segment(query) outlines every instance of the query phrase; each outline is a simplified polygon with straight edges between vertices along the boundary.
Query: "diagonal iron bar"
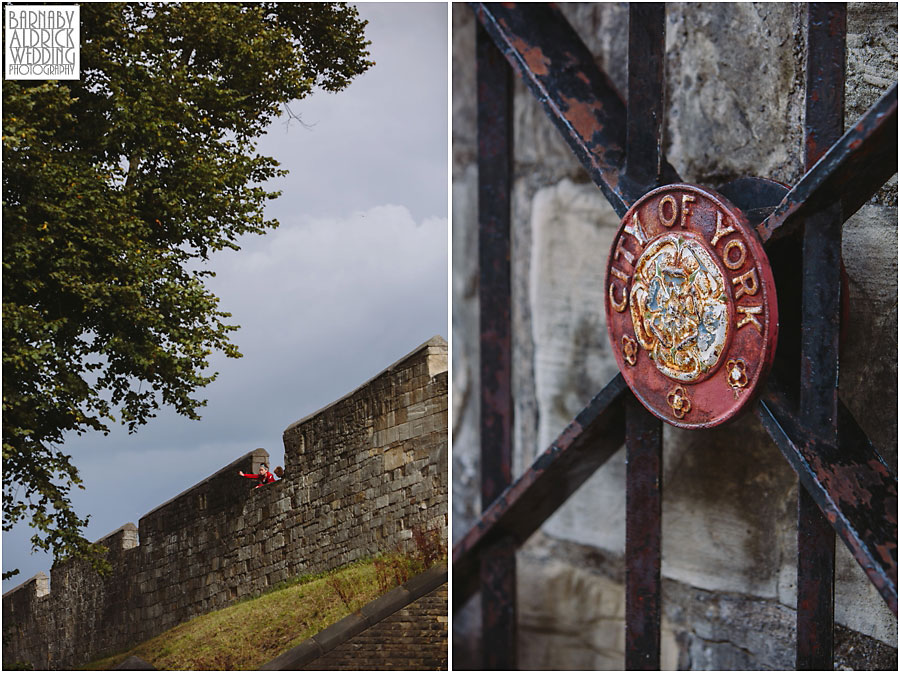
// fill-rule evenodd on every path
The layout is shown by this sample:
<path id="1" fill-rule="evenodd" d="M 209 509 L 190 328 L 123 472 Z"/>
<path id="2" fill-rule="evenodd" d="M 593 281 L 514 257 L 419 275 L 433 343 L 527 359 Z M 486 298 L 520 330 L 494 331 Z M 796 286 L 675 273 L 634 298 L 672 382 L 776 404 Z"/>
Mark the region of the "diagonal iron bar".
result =
<path id="1" fill-rule="evenodd" d="M 627 119 L 624 102 L 605 74 L 595 63 L 591 53 L 556 6 L 542 3 L 471 3 L 476 15 L 517 73 L 542 105 L 594 182 L 599 186 L 617 214 L 622 217 L 632 203 L 646 191 L 645 187 L 626 178 L 624 174 Z M 661 158 L 663 182 L 676 182 L 680 179 L 669 164 Z"/>
<path id="2" fill-rule="evenodd" d="M 811 455 L 809 449 L 810 438 L 784 393 L 771 381 L 758 405 L 756 414 L 799 477 L 801 485 L 809 492 L 893 612 L 897 614 L 897 482 L 860 427 L 843 404 L 839 404 L 839 448 L 833 448 L 828 455 Z M 611 457 L 624 441 L 624 402 L 628 394 L 623 378 L 618 374 L 591 402 L 521 477 L 500 495 L 453 550 L 454 610 L 459 609 L 478 588 L 478 569 L 480 551 L 510 535 L 521 545 L 597 469 Z"/>
<path id="3" fill-rule="evenodd" d="M 817 446 L 818 452 L 810 450 L 816 439 L 802 426 L 800 418 L 782 391 L 771 380 L 757 407 L 756 414 L 789 463 L 798 475 L 801 484 L 811 496 L 896 616 L 898 608 L 897 577 L 897 481 L 846 407 L 838 404 L 839 446 Z"/>
<path id="4" fill-rule="evenodd" d="M 775 236 L 782 236 L 798 226 L 803 217 L 840 200 L 844 222 L 857 211 L 897 170 L 898 91 L 896 82 L 890 90 L 865 113 L 816 163 L 789 192 L 771 215 L 757 227 L 757 232 L 764 242 Z"/>
<path id="5" fill-rule="evenodd" d="M 617 375 L 576 417 L 543 454 L 538 457 L 529 469 L 497 498 L 465 536 L 453 548 L 453 608 L 458 610 L 478 588 L 479 560 L 482 551 L 509 537 L 520 545 L 603 464 L 622 446 L 624 439 L 624 399 L 630 394 L 621 375 Z"/>

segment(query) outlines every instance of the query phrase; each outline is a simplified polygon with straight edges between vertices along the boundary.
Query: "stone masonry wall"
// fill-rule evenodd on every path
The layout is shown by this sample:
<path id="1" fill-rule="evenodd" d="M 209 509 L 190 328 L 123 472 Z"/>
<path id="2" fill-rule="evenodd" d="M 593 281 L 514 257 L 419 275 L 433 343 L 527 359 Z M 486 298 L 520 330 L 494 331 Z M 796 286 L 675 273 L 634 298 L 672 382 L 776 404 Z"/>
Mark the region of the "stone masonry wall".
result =
<path id="1" fill-rule="evenodd" d="M 422 597 L 325 654 L 311 662 L 304 670 L 446 670 L 448 663 L 447 634 L 448 610 L 447 583 Z"/>
<path id="2" fill-rule="evenodd" d="M 43 572 L 3 595 L 3 667 L 20 660 L 40 669 L 69 668 L 130 647 L 188 619 L 261 592 L 283 580 L 303 573 L 329 570 L 359 558 L 409 544 L 413 527 L 438 528 L 446 535 L 447 487 L 447 341 L 436 336 L 342 399 L 290 426 L 284 433 L 286 470 L 282 480 L 255 490 L 251 481 L 237 477 L 236 471 L 255 472 L 269 457 L 263 449 L 254 450 L 142 517 L 138 527 L 130 523 L 102 539 L 114 570 L 102 578 L 81 560 L 56 564 L 49 580 Z"/>
<path id="3" fill-rule="evenodd" d="M 663 668 L 721 669 L 793 667 L 796 588 L 796 522 L 797 478 L 757 420 L 751 414 L 728 426 L 707 432 L 684 431 L 665 425 L 663 465 Z M 514 97 L 514 181 L 512 201 L 514 476 L 520 475 L 591 398 L 618 372 L 605 331 L 604 267 L 619 220 L 533 96 L 516 78 Z M 805 3 L 666 3 L 666 84 L 664 151 L 684 181 L 714 188 L 740 176 L 757 176 L 793 183 L 802 175 L 805 56 Z M 621 669 L 624 664 L 624 616 L 625 458 L 620 450 L 518 552 L 519 662 L 532 668 Z M 475 21 L 470 7 L 453 5 L 453 397 L 453 536 L 463 536 L 480 512 L 479 466 L 477 212 Z M 849 278 L 849 318 L 841 356 L 840 395 L 896 474 L 897 456 L 897 185 L 896 176 L 843 227 L 843 259 Z M 897 80 L 897 5 L 893 3 L 849 3 L 845 125 L 846 129 Z M 897 645 L 897 621 L 840 540 L 836 544 L 836 618 L 839 651 L 860 650 L 862 641 L 888 652 Z M 626 92 L 628 13 L 627 3 L 560 3 L 559 7 L 619 91 Z M 453 619 L 454 668 L 480 667 L 479 602 L 476 598 Z M 868 667 L 874 662 L 842 659 L 844 665 Z"/>

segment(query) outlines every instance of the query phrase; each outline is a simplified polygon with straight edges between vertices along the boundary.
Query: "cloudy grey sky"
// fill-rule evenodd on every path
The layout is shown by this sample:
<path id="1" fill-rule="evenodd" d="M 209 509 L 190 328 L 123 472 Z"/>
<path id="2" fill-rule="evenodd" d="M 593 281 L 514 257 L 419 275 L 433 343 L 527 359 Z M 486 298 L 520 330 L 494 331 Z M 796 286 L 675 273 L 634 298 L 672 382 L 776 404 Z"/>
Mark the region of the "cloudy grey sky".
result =
<path id="1" fill-rule="evenodd" d="M 448 81 L 446 4 L 360 3 L 360 15 L 369 22 L 366 32 L 375 66 L 339 94 L 320 92 L 290 106 L 308 126 L 277 120 L 260 143 L 260 153 L 277 158 L 290 175 L 269 185 L 284 192 L 268 206 L 267 214 L 279 218 L 281 226 L 265 236 L 244 238 L 241 252 L 225 251 L 212 258 L 211 267 L 218 275 L 209 284 L 241 329 L 232 337 L 245 356 L 237 361 L 215 356 L 212 363 L 220 378 L 204 390 L 209 403 L 198 423 L 165 411 L 131 437 L 118 427 L 108 436 L 73 437 L 62 449 L 72 455 L 87 488 L 72 495 L 78 513 L 92 515 L 86 536 L 94 540 L 139 517 L 257 446 L 268 449 L 274 466 L 283 464 L 282 431 L 293 422 L 338 399 L 434 335 L 448 336 Z M 20 574 L 2 584 L 4 593 L 52 564 L 50 556 L 29 553 L 31 529 L 23 526 L 3 534 L 2 569 L 20 568 Z"/>

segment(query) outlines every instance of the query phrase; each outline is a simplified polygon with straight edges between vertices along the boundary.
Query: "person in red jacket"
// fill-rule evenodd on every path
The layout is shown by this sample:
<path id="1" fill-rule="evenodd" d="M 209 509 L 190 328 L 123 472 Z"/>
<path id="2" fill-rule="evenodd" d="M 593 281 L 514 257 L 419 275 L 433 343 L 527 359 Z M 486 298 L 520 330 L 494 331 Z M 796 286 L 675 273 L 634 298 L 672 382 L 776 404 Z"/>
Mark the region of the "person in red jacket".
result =
<path id="1" fill-rule="evenodd" d="M 266 464 L 261 464 L 259 468 L 258 474 L 250 473 L 244 473 L 243 471 L 239 471 L 239 476 L 252 479 L 257 479 L 259 483 L 253 488 L 258 488 L 265 484 L 271 483 L 275 481 L 275 476 L 270 472 L 269 472 Z"/>

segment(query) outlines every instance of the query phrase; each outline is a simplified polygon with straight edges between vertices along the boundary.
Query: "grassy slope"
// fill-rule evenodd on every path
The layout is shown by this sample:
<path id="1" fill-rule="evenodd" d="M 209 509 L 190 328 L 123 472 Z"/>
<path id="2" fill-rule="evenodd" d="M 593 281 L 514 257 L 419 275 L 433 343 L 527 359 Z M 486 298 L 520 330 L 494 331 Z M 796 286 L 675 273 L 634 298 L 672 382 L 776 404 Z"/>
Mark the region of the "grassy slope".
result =
<path id="1" fill-rule="evenodd" d="M 83 668 L 90 670 L 109 670 L 130 655 L 135 655 L 149 662 L 161 670 L 253 670 L 381 595 L 375 564 L 369 560 L 355 563 L 331 573 L 304 577 L 252 600 L 248 600 L 209 614 L 197 617 L 125 652 L 93 662 Z M 334 587 L 335 581 L 351 604 L 347 607 Z"/>

